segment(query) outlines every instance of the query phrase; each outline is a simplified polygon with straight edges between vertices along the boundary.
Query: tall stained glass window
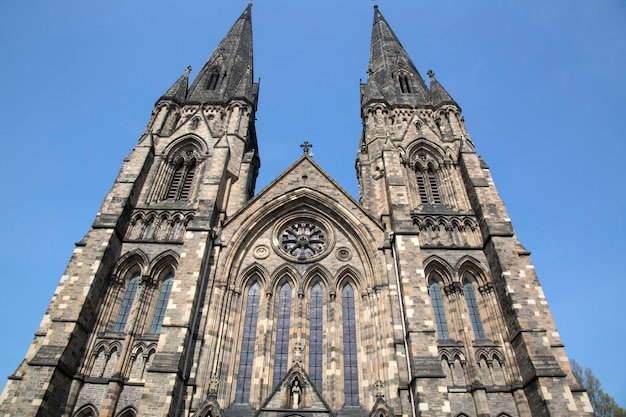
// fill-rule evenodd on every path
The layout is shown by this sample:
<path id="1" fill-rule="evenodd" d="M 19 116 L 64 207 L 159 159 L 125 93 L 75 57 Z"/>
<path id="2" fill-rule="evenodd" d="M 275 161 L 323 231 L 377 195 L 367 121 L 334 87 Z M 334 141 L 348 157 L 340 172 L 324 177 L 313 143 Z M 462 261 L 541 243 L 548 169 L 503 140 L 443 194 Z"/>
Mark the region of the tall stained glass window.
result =
<path id="1" fill-rule="evenodd" d="M 115 324 L 113 331 L 119 333 L 124 332 L 131 310 L 132 305 L 140 282 L 140 275 L 137 271 L 130 280 Z"/>
<path id="2" fill-rule="evenodd" d="M 149 333 L 160 333 L 162 325 L 165 315 L 167 305 L 170 295 L 173 283 L 173 274 L 171 274 L 162 282 L 156 309 Z"/>
<path id="3" fill-rule="evenodd" d="M 430 279 L 429 282 L 429 291 L 433 309 L 437 332 L 438 339 L 448 339 L 449 337 L 447 323 L 441 294 L 440 287 L 437 281 Z"/>
<path id="4" fill-rule="evenodd" d="M 319 283 L 316 283 L 311 290 L 310 311 L 310 335 L 309 348 L 309 374 L 311 381 L 318 390 L 321 390 L 322 376 L 322 364 L 323 346 L 322 342 L 323 334 L 323 300 L 322 289 Z"/>
<path id="5" fill-rule="evenodd" d="M 290 318 L 291 312 L 291 299 L 292 293 L 291 286 L 286 282 L 280 289 L 278 304 L 277 331 L 276 338 L 276 343 L 274 359 L 274 363 L 273 386 L 276 387 L 281 380 L 285 375 L 287 371 L 289 347 Z"/>
<path id="6" fill-rule="evenodd" d="M 485 339 L 485 334 L 479 309 L 474 290 L 472 283 L 466 279 L 464 279 L 463 286 L 464 290 L 464 294 L 468 308 L 469 313 L 472 325 L 476 339 Z"/>
<path id="7" fill-rule="evenodd" d="M 359 406 L 358 378 L 357 353 L 356 334 L 355 308 L 354 291 L 352 285 L 348 284 L 343 287 L 342 294 L 343 335 L 344 359 L 344 386 L 345 406 Z"/>
<path id="8" fill-rule="evenodd" d="M 247 298 L 244 322 L 244 326 L 237 383 L 235 403 L 245 403 L 249 402 L 250 391 L 256 334 L 257 322 L 260 298 L 260 286 L 256 281 L 249 289 Z"/>

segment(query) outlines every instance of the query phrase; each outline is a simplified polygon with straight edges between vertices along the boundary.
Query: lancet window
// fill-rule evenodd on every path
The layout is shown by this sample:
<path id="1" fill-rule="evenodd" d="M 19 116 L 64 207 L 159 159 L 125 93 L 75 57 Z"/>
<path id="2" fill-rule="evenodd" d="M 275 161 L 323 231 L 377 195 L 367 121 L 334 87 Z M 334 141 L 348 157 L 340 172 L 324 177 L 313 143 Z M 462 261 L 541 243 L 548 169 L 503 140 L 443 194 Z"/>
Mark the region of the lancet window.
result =
<path id="1" fill-rule="evenodd" d="M 107 295 L 107 301 L 103 304 L 110 307 L 103 308 L 101 312 L 101 320 L 107 330 L 116 333 L 123 333 L 129 331 L 129 323 L 133 323 L 132 331 L 137 334 L 159 333 L 163 322 L 175 275 L 176 260 L 174 255 L 167 252 L 158 255 L 150 266 L 147 257 L 141 250 L 129 252 L 123 256 L 114 269 L 113 280 L 122 284 L 110 286 Z M 146 271 L 146 276 L 142 275 L 142 271 Z"/>
<path id="2" fill-rule="evenodd" d="M 252 370 L 254 355 L 254 351 L 256 336 L 257 321 L 259 309 L 260 297 L 260 286 L 256 281 L 250 288 L 247 296 L 240 358 L 235 401 L 237 403 L 247 403 L 249 400 L 252 375 Z"/>
<path id="3" fill-rule="evenodd" d="M 117 317 L 113 330 L 115 332 L 124 332 L 131 310 L 133 302 L 135 298 L 140 282 L 140 275 L 137 271 L 132 277 L 129 282 L 123 299 L 122 304 Z"/>
<path id="4" fill-rule="evenodd" d="M 484 329 L 475 293 L 473 285 L 471 281 L 464 279 L 463 282 L 463 289 L 464 295 L 467 305 L 472 326 L 474 333 L 476 339 L 485 339 L 485 334 Z"/>
<path id="5" fill-rule="evenodd" d="M 351 285 L 348 284 L 343 287 L 342 294 L 343 337 L 344 359 L 344 390 L 345 406 L 359 406 L 358 376 L 357 355 L 356 332 L 355 307 L 354 291 Z"/>
<path id="6" fill-rule="evenodd" d="M 210 72 L 207 82 L 206 87 L 207 90 L 214 90 L 217 88 L 219 81 L 220 77 L 219 70 L 215 69 Z"/>
<path id="7" fill-rule="evenodd" d="M 274 297 L 262 298 L 261 283 L 257 278 L 248 290 L 243 292 L 241 315 L 242 328 L 237 339 L 239 364 L 232 370 L 236 372 L 237 382 L 233 392 L 235 404 L 255 403 L 260 392 L 262 397 L 267 389 L 274 390 L 285 387 L 281 385 L 291 366 L 297 363 L 306 371 L 313 387 L 320 393 L 332 386 L 342 386 L 342 396 L 336 399 L 348 407 L 360 406 L 357 318 L 356 307 L 358 300 L 355 296 L 356 284 L 350 280 L 338 288 L 337 301 L 333 303 L 334 291 L 326 299 L 323 281 L 315 277 L 309 287 L 295 297 L 294 281 L 282 281 L 284 274 L 276 274 L 281 281 Z M 270 388 L 256 381 L 252 366 L 263 363 L 271 363 Z M 337 359 L 341 365 L 340 372 L 324 373 L 335 366 L 329 362 L 337 353 L 341 354 Z M 339 346 L 339 351 L 327 350 Z M 269 337 L 260 337 L 270 331 Z M 263 361 L 254 354 L 265 357 Z M 334 321 L 327 324 L 325 318 Z"/>
<path id="8" fill-rule="evenodd" d="M 425 169 L 418 165 L 416 175 L 416 177 L 421 204 L 429 204 L 433 205 L 442 204 L 442 200 L 439 188 L 439 184 L 435 170 L 432 164 L 428 164 Z"/>
<path id="9" fill-rule="evenodd" d="M 173 283 L 174 276 L 171 272 L 162 282 L 158 300 L 155 312 L 151 326 L 150 333 L 160 333 L 163 321 L 165 316 L 167 304 L 169 300 L 170 295 Z"/>
<path id="10" fill-rule="evenodd" d="M 292 293 L 291 286 L 286 282 L 280 289 L 278 304 L 277 328 L 274 366 L 273 385 L 275 388 L 287 372 L 287 367 L 289 348 L 290 322 L 291 308 L 291 299 Z"/>
<path id="11" fill-rule="evenodd" d="M 311 290 L 310 311 L 310 334 L 309 369 L 309 375 L 312 382 L 318 390 L 321 389 L 322 377 L 322 370 L 323 348 L 322 342 L 323 334 L 323 297 L 321 285 L 317 282 Z"/>
<path id="12" fill-rule="evenodd" d="M 449 337 L 447 322 L 444 308 L 443 303 L 441 291 L 439 283 L 435 280 L 431 278 L 429 281 L 429 294 L 431 299 L 435 321 L 438 339 L 448 339 Z"/>
<path id="13" fill-rule="evenodd" d="M 398 76 L 399 86 L 400 84 L 401 93 L 405 94 L 407 93 L 411 93 L 410 82 L 409 76 L 403 73 L 402 73 Z"/>
<path id="14" fill-rule="evenodd" d="M 190 193 L 193 183 L 197 163 L 195 158 L 191 158 L 186 161 L 184 157 L 180 157 L 176 162 L 175 167 L 168 189 L 166 198 L 176 200 L 185 200 L 189 198 Z"/>

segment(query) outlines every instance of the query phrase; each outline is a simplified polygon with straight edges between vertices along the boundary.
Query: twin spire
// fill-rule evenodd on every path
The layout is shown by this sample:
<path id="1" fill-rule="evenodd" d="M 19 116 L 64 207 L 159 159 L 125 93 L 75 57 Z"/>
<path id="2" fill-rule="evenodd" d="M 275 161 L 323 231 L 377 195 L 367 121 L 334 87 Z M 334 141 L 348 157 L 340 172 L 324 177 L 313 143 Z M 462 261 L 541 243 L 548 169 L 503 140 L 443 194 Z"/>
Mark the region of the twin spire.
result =
<path id="1" fill-rule="evenodd" d="M 432 71 L 427 72 L 430 77 L 430 90 L 422 77 L 393 31 L 380 12 L 378 6 L 374 6 L 374 16 L 370 52 L 367 83 L 361 85 L 361 105 L 365 106 L 373 102 L 385 102 L 391 105 L 424 106 L 430 105 L 437 106 L 445 104 L 456 104 L 449 94 L 436 80 Z"/>
<path id="2" fill-rule="evenodd" d="M 182 105 L 186 103 L 223 103 L 235 99 L 245 100 L 256 108 L 259 84 L 253 82 L 253 61 L 251 7 L 251 2 L 221 42 L 195 78 L 192 84 L 188 88 L 190 67 L 185 72 L 159 100 L 170 100 Z M 457 104 L 436 79 L 432 71 L 427 72 L 430 78 L 430 89 L 426 84 L 407 53 L 379 10 L 375 5 L 367 83 L 361 85 L 361 105 L 365 106 L 372 102 L 385 102 L 391 105 L 423 106 L 429 105 Z"/>
<path id="3" fill-rule="evenodd" d="M 252 4 L 250 3 L 220 43 L 193 81 L 190 87 L 188 87 L 190 66 L 185 72 L 159 100 L 171 100 L 180 104 L 189 103 L 222 103 L 237 99 L 246 101 L 256 108 L 259 84 L 253 81 L 253 57 L 251 11 Z"/>

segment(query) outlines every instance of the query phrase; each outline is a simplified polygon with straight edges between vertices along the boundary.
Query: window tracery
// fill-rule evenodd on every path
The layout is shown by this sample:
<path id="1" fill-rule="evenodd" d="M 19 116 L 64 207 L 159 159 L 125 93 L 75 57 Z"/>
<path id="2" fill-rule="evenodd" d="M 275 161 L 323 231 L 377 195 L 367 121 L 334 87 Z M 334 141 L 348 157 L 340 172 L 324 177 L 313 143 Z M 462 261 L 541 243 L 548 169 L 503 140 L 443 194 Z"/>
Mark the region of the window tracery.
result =
<path id="1" fill-rule="evenodd" d="M 167 155 L 161 155 L 162 160 L 157 173 L 153 181 L 153 185 L 149 194 L 148 201 L 186 201 L 192 198 L 198 172 L 200 166 L 204 159 L 199 150 L 204 146 L 202 142 L 194 136 L 190 136 L 182 139 L 169 150 Z"/>

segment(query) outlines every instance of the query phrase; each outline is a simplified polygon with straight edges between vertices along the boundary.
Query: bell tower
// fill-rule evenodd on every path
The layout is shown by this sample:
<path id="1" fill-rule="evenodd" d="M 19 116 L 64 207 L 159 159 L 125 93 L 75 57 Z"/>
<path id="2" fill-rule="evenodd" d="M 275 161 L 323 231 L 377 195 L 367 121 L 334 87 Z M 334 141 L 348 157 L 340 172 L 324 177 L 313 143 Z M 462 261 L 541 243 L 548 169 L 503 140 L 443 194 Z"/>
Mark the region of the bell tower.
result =
<path id="1" fill-rule="evenodd" d="M 260 163 L 254 124 L 259 84 L 253 81 L 251 5 L 247 6 L 189 87 L 190 68 L 158 99 L 145 132 L 127 157 L 111 189 L 106 196 L 91 228 L 76 248 L 24 361 L 10 378 L 1 399 L 2 414 L 40 416 L 178 415 L 186 399 L 201 312 L 207 289 L 206 277 L 211 267 L 211 254 L 220 219 L 239 209 L 252 197 Z"/>
<path id="2" fill-rule="evenodd" d="M 370 214 L 381 221 L 390 236 L 388 243 L 397 267 L 402 293 L 400 309 L 411 370 L 398 389 L 405 390 L 421 416 L 456 415 L 461 411 L 473 409 L 478 416 L 496 415 L 501 406 L 496 398 L 508 397 L 520 416 L 566 415 L 590 415 L 587 399 L 574 378 L 528 252 L 517 239 L 505 207 L 495 187 L 487 165 L 477 153 L 465 126 L 460 107 L 429 70 L 429 88 L 381 13 L 375 5 L 367 83 L 361 85 L 361 110 L 363 129 L 356 160 L 361 203 Z"/>

